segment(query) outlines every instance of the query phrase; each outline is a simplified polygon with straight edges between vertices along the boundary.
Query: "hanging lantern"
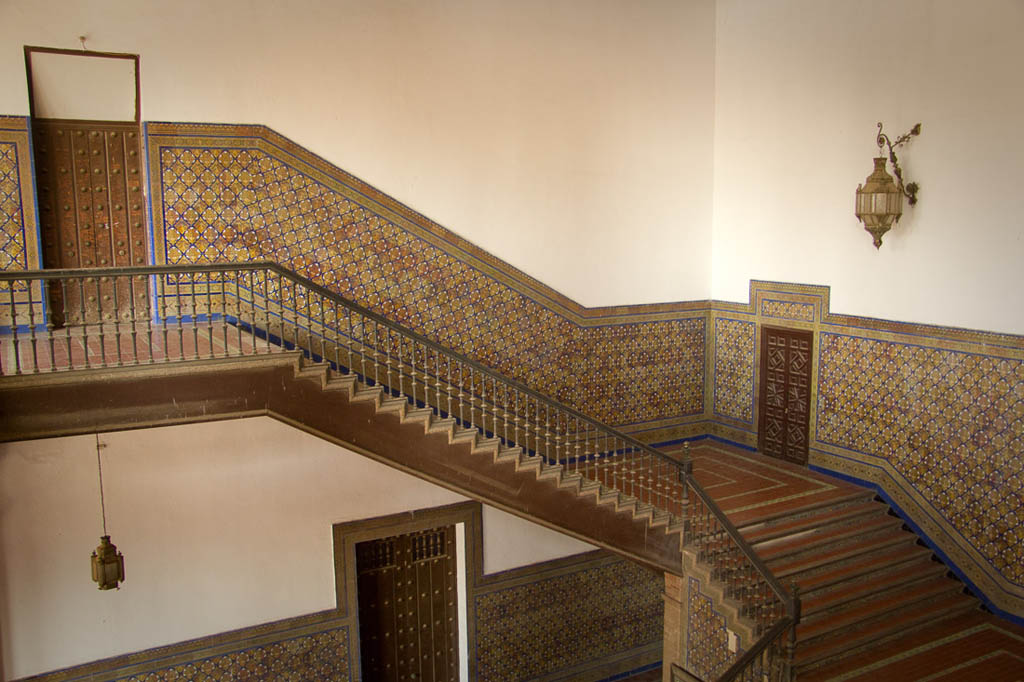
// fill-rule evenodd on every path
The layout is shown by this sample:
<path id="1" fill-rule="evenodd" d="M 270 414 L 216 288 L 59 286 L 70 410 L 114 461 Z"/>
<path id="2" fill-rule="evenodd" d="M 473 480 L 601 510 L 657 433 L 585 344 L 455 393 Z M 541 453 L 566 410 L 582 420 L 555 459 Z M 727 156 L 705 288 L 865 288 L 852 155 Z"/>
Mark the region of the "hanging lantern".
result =
<path id="1" fill-rule="evenodd" d="M 100 454 L 100 449 L 106 446 L 101 444 L 96 433 L 96 448 L 103 530 L 99 545 L 91 556 L 92 578 L 97 583 L 100 590 L 116 589 L 125 578 L 124 563 L 123 557 L 114 544 L 110 542 L 110 537 L 107 533 L 105 513 L 105 505 L 103 485 L 102 466 Z"/>
<path id="2" fill-rule="evenodd" d="M 882 241 L 882 237 L 902 215 L 902 205 L 903 193 L 886 170 L 887 158 L 877 156 L 874 160 L 874 169 L 862 185 L 857 186 L 855 215 L 864 225 L 865 230 L 872 234 L 875 247 L 880 248 Z"/>
<path id="3" fill-rule="evenodd" d="M 92 580 L 97 582 L 100 590 L 116 589 L 125 577 L 123 556 L 111 542 L 109 536 L 105 535 L 101 537 L 100 544 L 92 554 L 91 558 L 92 568 Z"/>
<path id="4" fill-rule="evenodd" d="M 917 200 L 918 184 L 913 182 L 904 185 L 902 171 L 894 150 L 906 143 L 912 136 L 920 135 L 921 123 L 917 124 L 907 133 L 898 138 L 893 143 L 882 131 L 882 123 L 878 123 L 878 131 L 876 142 L 879 148 L 879 156 L 874 158 L 874 169 L 862 185 L 858 185 L 856 192 L 855 215 L 873 237 L 873 242 L 876 249 L 882 245 L 882 237 L 901 217 L 903 210 L 903 197 L 907 196 L 909 205 L 914 205 Z M 892 161 L 895 178 L 887 173 L 887 161 Z M 883 147 L 888 147 L 888 157 L 884 156 Z"/>

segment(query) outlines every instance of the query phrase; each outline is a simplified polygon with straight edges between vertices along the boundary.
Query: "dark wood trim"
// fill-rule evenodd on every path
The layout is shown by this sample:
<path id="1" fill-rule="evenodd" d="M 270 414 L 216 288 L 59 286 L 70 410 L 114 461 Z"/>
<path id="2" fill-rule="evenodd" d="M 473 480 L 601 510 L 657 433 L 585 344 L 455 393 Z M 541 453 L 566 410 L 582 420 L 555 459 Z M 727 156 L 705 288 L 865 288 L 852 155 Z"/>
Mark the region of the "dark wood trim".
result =
<path id="1" fill-rule="evenodd" d="M 36 118 L 36 111 L 32 75 L 31 57 L 32 53 L 40 53 L 99 58 L 132 60 L 134 62 L 135 88 L 134 116 L 133 121 L 138 125 L 141 121 L 140 61 L 139 54 L 70 49 L 25 45 L 23 47 L 25 60 L 30 116 L 32 118 Z"/>

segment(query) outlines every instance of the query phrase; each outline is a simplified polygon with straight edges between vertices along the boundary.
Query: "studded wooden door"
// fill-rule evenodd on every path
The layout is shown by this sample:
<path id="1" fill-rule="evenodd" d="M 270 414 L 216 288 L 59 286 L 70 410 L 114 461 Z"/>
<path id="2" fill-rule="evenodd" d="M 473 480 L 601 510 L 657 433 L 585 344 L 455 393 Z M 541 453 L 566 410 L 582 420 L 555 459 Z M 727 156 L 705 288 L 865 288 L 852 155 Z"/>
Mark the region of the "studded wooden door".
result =
<path id="1" fill-rule="evenodd" d="M 356 545 L 359 628 L 362 680 L 378 682 L 420 681 L 429 682 L 455 682 L 458 678 L 457 610 L 454 525 L 440 528 L 360 543 Z"/>
<path id="2" fill-rule="evenodd" d="M 762 327 L 759 416 L 759 450 L 765 454 L 800 464 L 806 464 L 808 453 L 811 371 L 813 332 Z"/>
<path id="3" fill-rule="evenodd" d="M 45 268 L 80 268 L 143 265 L 147 260 L 139 123 L 130 122 L 109 122 L 33 119 L 33 137 L 43 245 L 43 260 Z M 50 298 L 57 322 L 98 322 L 96 311 L 102 306 L 104 322 L 112 321 L 114 310 L 126 317 L 135 297 L 137 305 L 146 305 L 146 288 L 124 284 L 117 287 L 102 281 L 76 282 L 64 291 L 50 291 Z"/>

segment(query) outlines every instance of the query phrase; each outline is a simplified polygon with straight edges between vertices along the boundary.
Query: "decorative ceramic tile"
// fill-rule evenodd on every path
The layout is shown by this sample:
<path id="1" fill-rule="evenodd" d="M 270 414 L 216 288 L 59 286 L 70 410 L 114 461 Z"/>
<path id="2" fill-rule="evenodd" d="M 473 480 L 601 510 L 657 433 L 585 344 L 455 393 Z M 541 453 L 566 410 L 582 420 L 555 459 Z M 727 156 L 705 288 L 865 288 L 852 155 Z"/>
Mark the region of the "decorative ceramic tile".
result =
<path id="1" fill-rule="evenodd" d="M 28 124 L 28 119 L 24 117 L 0 116 L 0 270 L 19 270 L 36 268 L 39 264 L 39 253 L 30 150 Z"/>
<path id="2" fill-rule="evenodd" d="M 223 139 L 187 139 L 163 133 L 150 139 L 151 166 L 159 179 L 160 220 L 155 220 L 157 261 L 172 264 L 271 260 L 430 338 L 605 422 L 629 424 L 702 413 L 704 408 L 704 316 L 672 316 L 659 307 L 646 315 L 620 316 L 621 323 L 610 325 L 588 320 L 554 292 L 532 297 L 540 285 L 494 268 L 493 256 L 484 268 L 478 258 L 437 241 L 438 226 L 409 224 L 398 214 L 403 207 L 380 205 L 344 173 L 321 164 L 306 166 L 297 147 L 286 152 L 246 126 L 226 147 Z"/>
<path id="3" fill-rule="evenodd" d="M 714 384 L 714 414 L 752 424 L 753 420 L 755 340 L 756 327 L 753 322 L 719 317 L 715 321 Z"/>
<path id="4" fill-rule="evenodd" d="M 687 611 L 688 617 L 686 655 L 686 668 L 703 679 L 715 679 L 725 671 L 734 659 L 734 654 L 728 650 L 729 637 L 725 617 L 716 610 L 713 598 L 701 592 L 700 581 L 690 576 L 687 580 Z"/>
<path id="5" fill-rule="evenodd" d="M 1024 478 L 1019 454 L 1024 451 L 1024 361 L 834 333 L 821 333 L 817 436 L 818 441 L 889 461 L 927 502 L 954 525 L 996 570 L 1017 585 L 1024 585 Z"/>
<path id="6" fill-rule="evenodd" d="M 619 561 L 479 594 L 476 598 L 478 679 L 484 682 L 516 681 L 535 678 L 662 641 L 662 577 L 625 560 Z"/>
<path id="7" fill-rule="evenodd" d="M 21 202 L 21 192 L 16 144 L 0 141 L 0 270 L 27 269 L 25 228 Z"/>
<path id="8" fill-rule="evenodd" d="M 122 678 L 130 682 L 213 682 L 243 680 L 304 682 L 315 680 L 347 682 L 350 678 L 347 627 L 327 631 L 231 652 Z"/>
<path id="9" fill-rule="evenodd" d="M 814 319 L 814 305 L 810 303 L 806 303 L 797 301 L 787 301 L 768 298 L 761 300 L 760 314 L 765 317 L 771 317 L 799 321 L 812 322 Z"/>

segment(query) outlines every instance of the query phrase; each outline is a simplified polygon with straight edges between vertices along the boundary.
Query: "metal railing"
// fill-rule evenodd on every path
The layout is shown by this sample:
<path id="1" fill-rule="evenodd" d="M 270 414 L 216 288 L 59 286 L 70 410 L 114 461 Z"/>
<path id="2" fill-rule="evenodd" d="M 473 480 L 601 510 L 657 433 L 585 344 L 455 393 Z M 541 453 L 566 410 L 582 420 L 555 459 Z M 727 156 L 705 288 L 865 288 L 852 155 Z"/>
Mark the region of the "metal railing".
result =
<path id="1" fill-rule="evenodd" d="M 778 666 L 780 633 L 792 630 L 798 618 L 798 602 L 779 583 L 683 463 L 543 395 L 272 262 L 256 263 L 0 272 L 0 375 L 29 374 L 297 351 L 384 392 L 470 429 L 508 449 L 517 447 L 618 494 L 652 520 L 683 531 L 685 543 L 694 549 L 763 635 L 720 680 L 749 679 L 749 670 L 790 670 L 791 665 Z M 773 672 L 770 679 L 785 679 Z"/>

